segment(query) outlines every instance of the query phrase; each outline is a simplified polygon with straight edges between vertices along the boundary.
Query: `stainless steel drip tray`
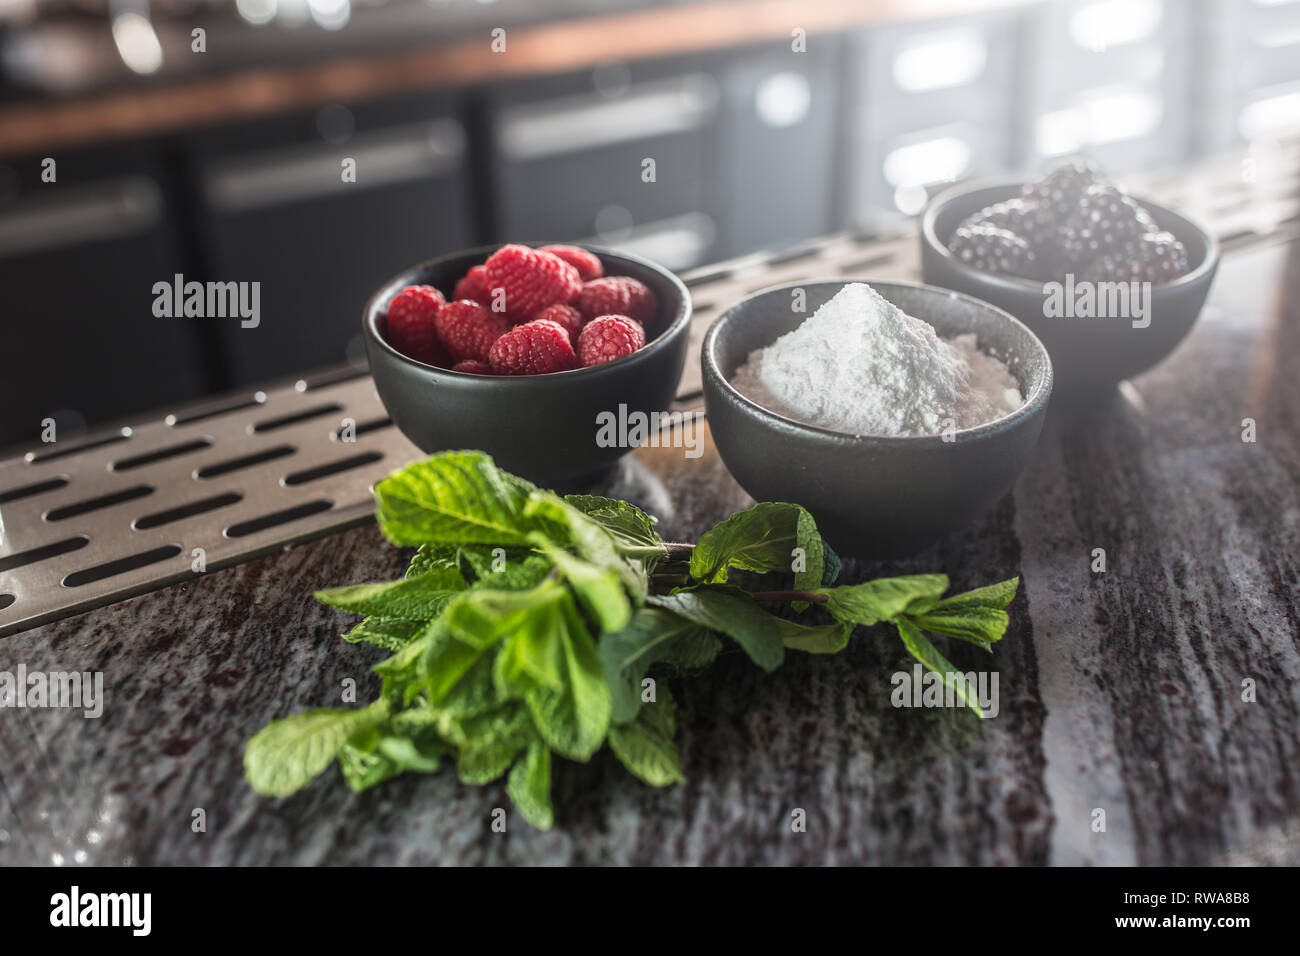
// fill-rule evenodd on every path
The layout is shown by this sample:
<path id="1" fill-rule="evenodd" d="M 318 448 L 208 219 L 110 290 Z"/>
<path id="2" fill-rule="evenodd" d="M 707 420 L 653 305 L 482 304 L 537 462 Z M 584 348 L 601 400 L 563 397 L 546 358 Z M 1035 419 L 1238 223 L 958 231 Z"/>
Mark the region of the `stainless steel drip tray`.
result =
<path id="1" fill-rule="evenodd" d="M 229 565 L 289 544 L 369 520 L 374 482 L 421 453 L 391 424 L 368 376 L 357 372 L 352 378 L 315 385 L 302 381 L 220 402 L 195 405 L 176 415 L 75 442 L 58 442 L 0 463 L 0 636 Z"/>

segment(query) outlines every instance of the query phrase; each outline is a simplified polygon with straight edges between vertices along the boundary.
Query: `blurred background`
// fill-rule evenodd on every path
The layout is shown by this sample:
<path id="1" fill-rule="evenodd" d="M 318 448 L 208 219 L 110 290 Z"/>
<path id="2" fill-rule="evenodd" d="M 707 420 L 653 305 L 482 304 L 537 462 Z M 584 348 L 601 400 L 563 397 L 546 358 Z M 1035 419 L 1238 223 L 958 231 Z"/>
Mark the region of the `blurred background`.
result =
<path id="1" fill-rule="evenodd" d="M 466 246 L 511 240 L 588 240 L 633 250 L 679 270 L 843 230 L 886 235 L 906 230 L 933 190 L 959 178 L 1037 173 L 1053 157 L 1083 150 L 1114 174 L 1174 167 L 1245 144 L 1262 155 L 1300 134 L 1300 3 L 1295 0 L 258 0 L 0 0 L 0 278 L 5 316 L 0 392 L 0 446 L 37 439 L 44 418 L 55 417 L 61 434 L 204 395 L 256 386 L 322 366 L 364 363 L 358 329 L 362 305 L 379 282 L 411 263 Z M 156 319 L 153 286 L 180 273 L 186 280 L 261 283 L 261 325 L 245 330 L 235 318 Z M 356 182 L 341 181 L 343 160 L 355 160 Z M 644 182 L 645 159 L 655 160 L 654 183 Z"/>

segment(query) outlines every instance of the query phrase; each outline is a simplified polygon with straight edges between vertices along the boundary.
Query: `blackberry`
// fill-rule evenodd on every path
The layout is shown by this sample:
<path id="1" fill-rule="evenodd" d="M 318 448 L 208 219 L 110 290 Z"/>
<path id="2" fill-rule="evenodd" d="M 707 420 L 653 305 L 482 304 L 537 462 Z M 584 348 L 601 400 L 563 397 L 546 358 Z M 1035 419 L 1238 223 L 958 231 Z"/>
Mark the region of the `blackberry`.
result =
<path id="1" fill-rule="evenodd" d="M 1169 232 L 1160 231 L 1148 233 L 1142 236 L 1137 243 L 1138 260 L 1145 271 L 1145 281 L 1151 281 L 1155 286 L 1168 283 L 1190 272 L 1190 263 L 1188 253 L 1184 244 Z"/>
<path id="2" fill-rule="evenodd" d="M 961 225 L 954 232 L 948 243 L 949 250 L 963 263 L 984 271 L 1028 278 L 1036 278 L 1039 270 L 1038 258 L 1027 240 L 1008 230 L 985 224 Z"/>
<path id="3" fill-rule="evenodd" d="M 1095 184 L 1086 188 L 1074 208 L 1061 225 L 1058 235 L 1059 248 L 1064 261 L 1069 266 L 1079 266 L 1101 255 L 1122 251 L 1124 246 L 1140 237 L 1150 216 L 1137 202 L 1114 186 L 1107 184 Z"/>
<path id="4" fill-rule="evenodd" d="M 1141 225 L 1141 230 L 1144 235 L 1158 233 L 1162 231 L 1149 211 L 1138 203 L 1137 219 Z"/>
<path id="5" fill-rule="evenodd" d="M 1051 271 L 1051 265 L 1056 257 L 1056 228 L 1047 221 L 1037 203 L 1023 198 L 1014 198 L 1009 200 L 988 206 L 969 216 L 959 224 L 958 229 L 984 226 L 1006 231 L 1025 240 L 1034 254 L 1034 278 L 1046 277 L 1043 271 Z"/>
<path id="6" fill-rule="evenodd" d="M 1038 205 L 1036 215 L 1046 224 L 1059 224 L 1072 212 L 1085 190 L 1099 180 L 1098 170 L 1088 160 L 1074 159 L 1056 167 L 1040 180 L 1022 186 L 1022 197 Z"/>
<path id="7" fill-rule="evenodd" d="M 1096 257 L 1082 272 L 1081 277 L 1092 281 L 1137 281 L 1163 285 L 1189 272 L 1189 260 L 1185 245 L 1168 232 L 1149 232 L 1127 243 L 1121 249 L 1106 252 Z"/>
<path id="8" fill-rule="evenodd" d="M 984 207 L 971 214 L 959 223 L 958 228 L 986 225 L 1014 232 L 1023 219 L 1029 204 L 1024 200 L 1018 198 Z"/>
<path id="9" fill-rule="evenodd" d="M 1040 246 L 1054 241 L 1054 229 L 1043 221 L 1038 203 L 1022 198 L 1015 198 L 985 207 L 963 220 L 959 227 L 985 225 L 1009 231 L 1025 239 L 1036 249 Z"/>
<path id="10" fill-rule="evenodd" d="M 1148 281 L 1155 285 L 1163 285 L 1184 275 L 1189 271 L 1189 259 L 1186 246 L 1169 232 L 1159 231 L 1142 235 L 1133 246 L 1131 252 L 1138 278 L 1142 281 Z"/>
<path id="11" fill-rule="evenodd" d="M 1124 282 L 1137 281 L 1137 268 L 1131 255 L 1125 250 L 1100 254 L 1078 270 L 1077 277 L 1080 281 L 1097 282 Z"/>

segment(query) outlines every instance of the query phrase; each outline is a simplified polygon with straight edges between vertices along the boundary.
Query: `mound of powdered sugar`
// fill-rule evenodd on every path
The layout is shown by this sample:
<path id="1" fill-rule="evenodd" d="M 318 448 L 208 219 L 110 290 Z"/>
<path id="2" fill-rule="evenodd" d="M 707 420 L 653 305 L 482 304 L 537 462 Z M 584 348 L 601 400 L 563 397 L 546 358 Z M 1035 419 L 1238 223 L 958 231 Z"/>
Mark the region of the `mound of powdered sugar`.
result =
<path id="1" fill-rule="evenodd" d="M 938 435 L 954 423 L 957 428 L 973 427 L 997 419 L 1024 404 L 1016 380 L 1000 360 L 979 350 L 973 333 L 946 340 L 939 338 L 931 325 L 904 313 L 865 283 L 847 285 L 794 330 L 780 337 L 768 348 L 754 351 L 732 379 L 733 385 L 752 400 L 789 418 L 854 435 L 891 436 Z"/>

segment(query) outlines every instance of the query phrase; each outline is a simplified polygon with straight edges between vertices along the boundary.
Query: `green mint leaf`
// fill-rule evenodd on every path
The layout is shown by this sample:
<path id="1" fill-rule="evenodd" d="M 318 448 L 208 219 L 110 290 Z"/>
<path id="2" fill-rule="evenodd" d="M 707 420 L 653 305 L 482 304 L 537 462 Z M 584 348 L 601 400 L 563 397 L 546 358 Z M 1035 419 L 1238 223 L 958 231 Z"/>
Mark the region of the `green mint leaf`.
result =
<path id="1" fill-rule="evenodd" d="M 794 548 L 803 548 L 802 570 L 794 571 L 795 587 L 802 590 L 822 584 L 824 562 L 823 541 L 810 514 L 802 506 L 776 502 L 763 502 L 729 517 L 702 536 L 693 551 L 690 564 L 690 576 L 704 583 L 725 583 L 728 566 L 760 573 L 792 570 L 795 564 Z"/>
<path id="2" fill-rule="evenodd" d="M 457 747 L 457 772 L 462 782 L 477 785 L 485 784 L 500 777 L 523 749 L 539 739 L 523 703 L 507 699 L 499 693 L 492 676 L 493 664 L 490 655 L 485 655 L 457 686 L 441 705 L 432 709 L 440 733 Z"/>
<path id="3" fill-rule="evenodd" d="M 448 753 L 448 748 L 439 741 L 435 734 L 427 733 L 416 736 L 387 734 L 380 737 L 375 745 L 375 753 L 379 754 L 397 765 L 401 770 L 430 773 L 439 770 L 442 757 Z"/>
<path id="4" fill-rule="evenodd" d="M 496 691 L 492 677 L 493 663 L 489 655 L 484 655 L 447 696 L 443 702 L 432 708 L 438 734 L 457 748 L 457 772 L 464 783 L 483 784 L 499 778 L 508 768 L 516 756 L 535 735 L 528 712 L 521 702 L 507 699 Z"/>
<path id="5" fill-rule="evenodd" d="M 430 703 L 440 701 L 474 664 L 483 652 L 483 648 L 456 638 L 447 625 L 444 617 L 424 624 L 423 630 L 413 640 L 390 657 L 373 666 L 372 670 L 384 678 L 384 697 L 398 696 L 406 703 L 423 689 L 427 693 Z"/>
<path id="6" fill-rule="evenodd" d="M 976 695 L 968 692 L 966 680 L 960 671 L 943 657 L 919 629 L 907 617 L 901 617 L 895 621 L 902 642 L 909 652 L 927 669 L 940 675 L 945 685 L 952 688 L 958 698 L 982 718 L 983 714 Z"/>
<path id="7" fill-rule="evenodd" d="M 439 615 L 450 597 L 465 588 L 464 578 L 455 569 L 436 569 L 416 576 L 389 582 L 345 586 L 315 592 L 316 599 L 330 606 L 353 613 L 418 620 L 429 620 Z"/>
<path id="8" fill-rule="evenodd" d="M 425 703 L 398 711 L 391 716 L 388 726 L 392 733 L 399 736 L 418 737 L 428 734 L 437 739 L 436 734 L 438 711 Z"/>
<path id="9" fill-rule="evenodd" d="M 254 790 L 265 795 L 282 797 L 296 792 L 325 770 L 351 737 L 364 733 L 383 722 L 388 716 L 389 708 L 386 700 L 381 700 L 363 709 L 345 709 L 325 708 L 312 710 L 272 722 L 248 741 L 244 756 L 245 777 Z"/>
<path id="10" fill-rule="evenodd" d="M 476 580 L 482 577 L 501 573 L 512 564 L 520 562 L 532 554 L 531 548 L 516 546 L 506 547 L 470 544 L 460 546 L 457 550 L 458 565 L 463 571 L 468 566 L 471 572 L 466 578 Z"/>
<path id="11" fill-rule="evenodd" d="M 610 725 L 610 692 L 605 682 L 594 644 L 585 632 L 578 632 L 567 642 L 568 686 L 559 691 L 540 685 L 527 692 L 526 701 L 535 725 L 545 741 L 558 753 L 573 760 L 586 761 L 598 750 L 604 741 Z"/>
<path id="12" fill-rule="evenodd" d="M 470 785 L 484 785 L 500 778 L 510 767 L 518 753 L 526 746 L 526 737 L 521 734 L 514 738 L 497 736 L 486 740 L 473 739 L 459 749 L 457 756 L 457 772 L 461 782 Z"/>
<path id="13" fill-rule="evenodd" d="M 1020 578 L 1013 578 L 998 583 L 947 597 L 943 600 L 910 604 L 907 613 L 918 626 L 925 630 L 956 637 L 974 644 L 991 653 L 993 644 L 1002 638 L 1009 624 L 1009 618 L 1005 610 L 1016 594 Z"/>
<path id="14" fill-rule="evenodd" d="M 936 606 L 923 614 L 906 616 L 917 626 L 924 630 L 956 637 L 965 640 L 991 652 L 993 643 L 1002 638 L 1009 623 L 1009 618 L 1006 611 L 992 607 L 970 607 L 965 609 L 951 608 L 940 609 Z"/>
<path id="15" fill-rule="evenodd" d="M 535 626 L 534 617 L 538 610 L 559 600 L 568 592 L 557 580 L 545 580 L 534 588 L 520 591 L 486 589 L 466 591 L 447 605 L 444 621 L 453 635 L 474 647 L 485 648 L 522 629 Z"/>
<path id="16" fill-rule="evenodd" d="M 848 623 L 838 622 L 830 624 L 810 626 L 780 618 L 775 618 L 783 643 L 786 648 L 814 654 L 830 654 L 837 653 L 847 647 L 854 625 Z"/>
<path id="17" fill-rule="evenodd" d="M 639 604 L 648 589 L 647 566 L 643 560 L 630 559 L 620 550 L 613 537 L 602 525 L 563 500 L 548 492 L 536 492 L 529 497 L 524 509 L 525 515 L 541 524 L 540 533 L 556 544 L 569 545 L 580 557 L 602 569 L 612 569 L 617 573 L 631 597 Z"/>
<path id="18" fill-rule="evenodd" d="M 495 659 L 494 676 L 499 693 L 505 696 L 521 697 L 538 684 L 561 692 L 567 685 L 565 631 L 571 625 L 563 606 L 572 602 L 567 591 L 549 581 L 547 589 L 554 597 L 545 604 L 538 604 L 505 641 Z"/>
<path id="19" fill-rule="evenodd" d="M 442 737 L 459 748 L 499 737 L 517 737 L 528 732 L 530 719 L 524 706 L 518 700 L 511 700 L 499 691 L 494 680 L 494 655 L 490 652 L 483 655 L 442 700 L 430 708 L 437 728 Z"/>
<path id="20" fill-rule="evenodd" d="M 647 598 L 649 603 L 732 638 L 741 646 L 756 664 L 768 671 L 776 669 L 783 662 L 784 648 L 777 618 L 761 609 L 746 592 L 736 588 L 723 586 L 703 586 L 674 594 Z"/>
<path id="21" fill-rule="evenodd" d="M 372 615 L 365 618 L 350 631 L 343 635 L 343 639 L 350 643 L 367 643 L 392 651 L 400 650 L 408 645 L 427 625 L 427 621 L 405 619 Z"/>
<path id="22" fill-rule="evenodd" d="M 512 602 L 506 615 L 487 625 L 486 634 L 497 635 L 502 620 L 510 624 L 500 635 L 506 638 L 494 661 L 493 676 L 499 694 L 524 701 L 542 738 L 560 755 L 586 761 L 603 741 L 609 724 L 610 695 L 596 649 L 569 591 L 556 580 L 548 580 L 531 592 L 488 592 L 499 606 L 503 595 Z M 448 611 L 449 618 L 464 604 L 469 607 L 478 595 L 472 595 Z"/>
<path id="23" fill-rule="evenodd" d="M 810 513 L 800 506 L 794 505 L 796 509 L 796 526 L 797 544 L 804 552 L 804 560 L 802 570 L 796 570 L 794 577 L 794 587 L 799 590 L 820 586 L 824 577 L 825 565 L 825 543 L 817 529 L 815 521 Z M 793 602 L 792 607 L 801 613 L 808 606 L 808 602 Z"/>
<path id="24" fill-rule="evenodd" d="M 457 568 L 458 548 L 454 545 L 446 545 L 424 544 L 418 548 L 409 565 L 405 576 L 409 578 L 440 569 L 444 570 Z"/>
<path id="25" fill-rule="evenodd" d="M 531 609 L 548 600 L 543 593 L 483 591 L 466 592 L 455 597 L 441 618 L 429 623 L 417 639 L 372 669 L 385 678 L 385 697 L 403 690 L 406 701 L 423 689 L 430 704 L 438 704 L 448 697 L 483 656 L 485 650 L 503 639 L 528 617 Z M 548 582 L 551 593 L 566 593 L 557 582 Z"/>
<path id="26" fill-rule="evenodd" d="M 461 640 L 443 623 L 439 621 L 440 625 L 431 637 L 420 664 L 424 688 L 432 705 L 442 701 L 479 660 L 484 654 L 483 648 Z"/>
<path id="27" fill-rule="evenodd" d="M 710 629 L 693 621 L 659 608 L 646 607 L 637 610 L 627 627 L 620 632 L 603 636 L 599 642 L 598 649 L 612 696 L 612 720 L 620 724 L 632 721 L 642 707 L 642 681 L 655 663 L 663 663 L 684 669 L 700 669 L 713 662 L 722 645 Z"/>
<path id="28" fill-rule="evenodd" d="M 554 582 L 549 582 L 560 589 L 561 597 L 552 608 L 540 609 L 501 647 L 494 672 L 498 687 L 514 697 L 522 697 L 543 740 L 556 752 L 571 759 L 585 761 L 600 748 L 608 731 L 611 709 L 611 695 L 595 645 L 568 591 Z"/>
<path id="29" fill-rule="evenodd" d="M 843 562 L 835 551 L 831 548 L 830 544 L 823 539 L 822 543 L 823 553 L 823 571 L 820 586 L 825 587 L 832 586 L 838 578 L 842 570 Z"/>
<path id="30" fill-rule="evenodd" d="M 438 728 L 441 735 L 456 746 L 460 754 L 472 751 L 467 766 L 474 772 L 483 773 L 487 764 L 501 758 L 494 756 L 493 751 L 504 750 L 513 755 L 526 746 L 531 732 L 530 717 L 525 707 L 519 701 L 507 701 L 489 711 L 472 715 L 458 714 L 450 710 L 438 711 Z"/>
<path id="31" fill-rule="evenodd" d="M 817 589 L 815 593 L 826 596 L 828 600 L 825 607 L 838 621 L 867 626 L 893 619 L 906 612 L 928 609 L 948 588 L 948 577 L 931 574 L 878 579 L 861 584 Z"/>
<path id="32" fill-rule="evenodd" d="M 654 527 L 654 521 L 640 509 L 626 501 L 590 495 L 565 495 L 564 500 L 589 518 L 598 523 L 613 537 L 620 550 L 637 555 L 662 557 L 667 554 L 667 549 Z"/>
<path id="33" fill-rule="evenodd" d="M 339 752 L 338 761 L 346 782 L 355 791 L 359 792 L 406 771 L 431 773 L 439 770 L 441 759 L 449 750 L 431 730 L 425 729 L 415 733 L 398 733 L 395 721 L 391 732 L 376 732 L 363 742 L 349 742 Z"/>
<path id="34" fill-rule="evenodd" d="M 551 756 L 549 748 L 539 740 L 534 740 L 523 755 L 511 769 L 507 782 L 507 793 L 527 822 L 538 829 L 547 830 L 552 827 L 554 820 L 551 798 Z"/>
<path id="35" fill-rule="evenodd" d="M 1020 579 L 1017 577 L 994 584 L 949 596 L 931 606 L 930 611 L 960 611 L 975 607 L 984 608 L 1005 609 L 1015 597 Z"/>
<path id="36" fill-rule="evenodd" d="M 616 569 L 599 567 L 543 540 L 536 542 L 558 571 L 570 584 L 582 605 L 596 622 L 601 633 L 615 632 L 625 628 L 632 615 L 632 605 Z"/>
<path id="37" fill-rule="evenodd" d="M 676 728 L 675 704 L 667 687 L 657 688 L 657 701 L 643 705 L 635 721 L 625 724 L 611 726 L 609 734 L 609 746 L 628 771 L 649 785 L 661 787 L 684 782 L 675 736 Z"/>
<path id="38" fill-rule="evenodd" d="M 383 756 L 346 743 L 340 750 L 337 756 L 339 767 L 346 783 L 355 792 L 361 792 L 384 782 L 401 773 L 403 768 Z"/>
<path id="39" fill-rule="evenodd" d="M 374 486 L 379 527 L 395 545 L 457 544 L 522 545 L 528 531 L 535 529 L 535 524 L 524 517 L 523 506 L 533 488 L 525 481 L 496 468 L 491 458 L 479 451 L 442 452 L 398 470 Z"/>
<path id="40" fill-rule="evenodd" d="M 417 680 L 424 674 L 423 663 L 430 647 L 437 634 L 444 629 L 440 620 L 421 622 L 420 630 L 411 641 L 399 649 L 391 656 L 373 666 L 372 671 L 386 678 L 398 682 Z"/>
<path id="41" fill-rule="evenodd" d="M 459 555 L 463 570 L 467 567 L 471 573 L 465 575 L 467 580 L 472 580 L 472 586 L 480 589 L 487 588 L 501 590 L 524 590 L 534 587 L 542 581 L 550 570 L 549 562 L 530 548 L 511 547 L 507 548 L 478 545 L 465 545 L 460 548 Z"/>

